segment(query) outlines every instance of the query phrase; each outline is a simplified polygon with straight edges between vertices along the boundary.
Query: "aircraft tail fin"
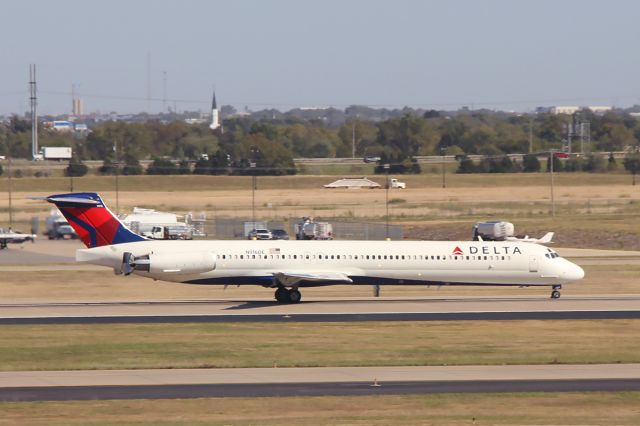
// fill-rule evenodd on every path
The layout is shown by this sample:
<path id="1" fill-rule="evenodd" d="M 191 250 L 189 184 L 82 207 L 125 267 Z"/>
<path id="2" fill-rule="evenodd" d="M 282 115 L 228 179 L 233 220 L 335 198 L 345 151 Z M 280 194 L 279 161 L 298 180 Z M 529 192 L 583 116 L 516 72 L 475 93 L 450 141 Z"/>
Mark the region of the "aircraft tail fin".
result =
<path id="1" fill-rule="evenodd" d="M 543 237 L 538 240 L 538 243 L 543 244 L 547 244 L 552 242 L 552 239 L 554 235 L 554 232 L 547 232 Z"/>
<path id="2" fill-rule="evenodd" d="M 52 195 L 45 199 L 49 202 L 55 204 L 76 232 L 85 245 L 89 248 L 147 240 L 131 231 L 106 207 L 101 197 L 96 193 L 84 192 Z"/>

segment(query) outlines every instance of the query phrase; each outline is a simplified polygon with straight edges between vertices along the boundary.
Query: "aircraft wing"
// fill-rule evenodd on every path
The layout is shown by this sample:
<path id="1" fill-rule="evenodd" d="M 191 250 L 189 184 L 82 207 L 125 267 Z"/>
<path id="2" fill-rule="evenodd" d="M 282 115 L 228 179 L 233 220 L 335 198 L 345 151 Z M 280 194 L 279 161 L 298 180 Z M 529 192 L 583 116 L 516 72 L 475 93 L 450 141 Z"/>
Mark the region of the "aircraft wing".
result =
<path id="1" fill-rule="evenodd" d="M 277 280 L 286 286 L 295 286 L 302 282 L 320 282 L 334 284 L 349 284 L 353 282 L 345 273 L 324 271 L 320 272 L 308 272 L 277 272 L 273 274 Z"/>
<path id="2" fill-rule="evenodd" d="M 526 236 L 521 238 L 515 237 L 507 237 L 505 241 L 527 242 L 541 244 L 549 244 L 553 243 L 552 240 L 555 232 L 547 232 L 543 237 L 539 238 L 533 238 Z"/>

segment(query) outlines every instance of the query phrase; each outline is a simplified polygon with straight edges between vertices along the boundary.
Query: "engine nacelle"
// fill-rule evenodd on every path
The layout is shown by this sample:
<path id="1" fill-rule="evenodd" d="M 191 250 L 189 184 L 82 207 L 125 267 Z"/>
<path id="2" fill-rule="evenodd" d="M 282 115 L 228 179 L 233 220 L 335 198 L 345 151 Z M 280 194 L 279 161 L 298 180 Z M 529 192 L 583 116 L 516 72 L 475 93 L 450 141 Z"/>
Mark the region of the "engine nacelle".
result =
<path id="1" fill-rule="evenodd" d="M 156 273 L 195 274 L 207 272 L 214 270 L 216 266 L 216 257 L 214 253 L 208 252 L 189 252 L 187 253 L 150 253 L 148 262 L 149 272 L 153 274 Z"/>
<path id="2" fill-rule="evenodd" d="M 473 239 L 477 241 L 479 237 L 486 241 L 503 241 L 508 237 L 512 237 L 514 234 L 514 226 L 512 223 L 503 221 L 489 221 L 487 222 L 480 222 L 475 224 L 473 228 Z"/>

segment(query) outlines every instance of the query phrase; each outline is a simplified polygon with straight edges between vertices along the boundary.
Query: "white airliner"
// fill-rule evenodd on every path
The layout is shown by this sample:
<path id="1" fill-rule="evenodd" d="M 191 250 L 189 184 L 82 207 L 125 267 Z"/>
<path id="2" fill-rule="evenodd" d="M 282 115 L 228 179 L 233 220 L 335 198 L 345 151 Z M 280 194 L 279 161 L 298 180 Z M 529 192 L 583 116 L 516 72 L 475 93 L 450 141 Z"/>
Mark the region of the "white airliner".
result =
<path id="1" fill-rule="evenodd" d="M 135 274 L 159 280 L 190 284 L 219 285 L 259 285 L 276 289 L 275 298 L 280 302 L 295 303 L 301 300 L 299 288 L 340 284 L 371 285 L 461 285 L 484 286 L 550 286 L 552 290 L 551 298 L 559 298 L 562 284 L 582 279 L 585 273 L 579 266 L 561 257 L 553 250 L 532 242 L 506 241 L 315 241 L 255 240 L 229 241 L 225 240 L 167 241 L 149 240 L 130 231 L 107 208 L 97 193 L 72 193 L 48 196 L 46 200 L 56 205 L 88 248 L 77 251 L 76 260 L 113 268 L 117 274 Z"/>

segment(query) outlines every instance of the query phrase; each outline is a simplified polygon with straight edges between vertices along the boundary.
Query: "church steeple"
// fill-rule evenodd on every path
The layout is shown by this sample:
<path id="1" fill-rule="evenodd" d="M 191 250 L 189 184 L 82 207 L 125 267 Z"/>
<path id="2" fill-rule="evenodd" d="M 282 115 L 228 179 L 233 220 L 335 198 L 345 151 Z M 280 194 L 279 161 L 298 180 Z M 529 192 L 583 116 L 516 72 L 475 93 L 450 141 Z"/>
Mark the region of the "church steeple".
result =
<path id="1" fill-rule="evenodd" d="M 214 130 L 219 128 L 220 127 L 219 118 L 219 113 L 217 107 L 215 92 L 215 89 L 213 92 L 212 104 L 211 119 L 210 129 Z"/>

